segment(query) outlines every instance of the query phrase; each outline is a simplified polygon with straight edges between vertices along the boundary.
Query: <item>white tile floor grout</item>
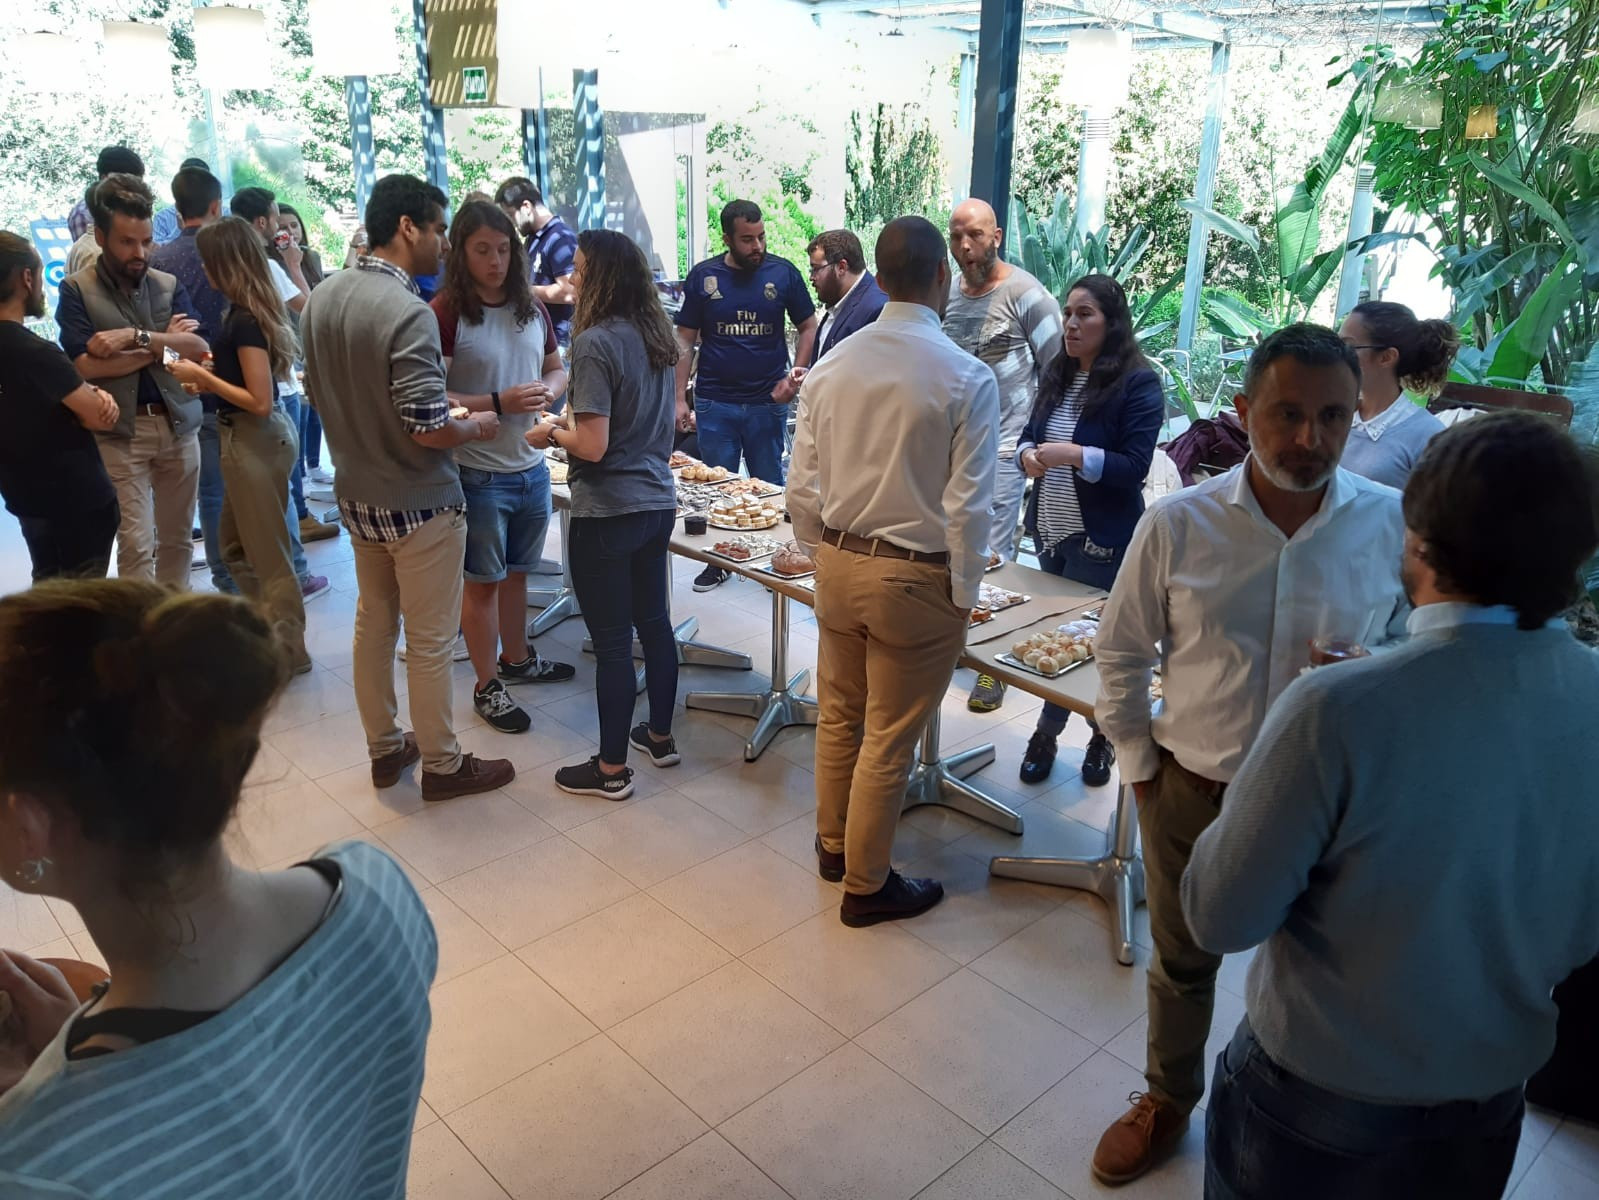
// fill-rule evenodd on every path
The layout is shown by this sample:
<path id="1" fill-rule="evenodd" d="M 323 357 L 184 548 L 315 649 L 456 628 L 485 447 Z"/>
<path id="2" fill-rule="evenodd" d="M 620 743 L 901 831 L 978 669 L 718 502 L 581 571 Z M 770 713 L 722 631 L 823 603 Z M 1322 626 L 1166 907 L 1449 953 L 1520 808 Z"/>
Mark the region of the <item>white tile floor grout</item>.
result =
<path id="1" fill-rule="evenodd" d="M 1090 1197 L 1108 1193 L 1087 1174 L 1093 1142 L 1141 1083 L 1148 918 L 1139 920 L 1140 962 L 1127 969 L 1112 961 L 1103 906 L 1091 896 L 987 877 L 987 855 L 1025 845 L 1028 853 L 1086 853 L 1101 846 L 1115 791 L 1085 788 L 1076 772 L 1087 731 L 1074 721 L 1048 784 L 1028 789 L 1013 774 L 1039 706 L 1013 691 L 999 715 L 966 714 L 971 672 L 959 672 L 944 701 L 947 750 L 992 740 L 999 756 L 982 780 L 1027 808 L 1029 834 L 1020 841 L 943 810 L 915 810 L 901 822 L 895 864 L 944 878 L 947 901 L 917 921 L 852 931 L 836 920 L 841 889 L 814 876 L 810 731 L 787 730 L 756 764 L 741 761 L 748 721 L 678 708 L 675 718 L 685 765 L 664 771 L 638 765 L 638 796 L 624 804 L 563 796 L 549 779 L 555 766 L 594 752 L 593 661 L 580 653 L 582 622 L 568 621 L 538 641 L 542 653 L 580 664 L 572 684 L 513 689 L 535 712 L 535 731 L 515 738 L 490 731 L 469 709 L 470 669 L 458 666 L 456 721 L 470 749 L 516 760 L 519 780 L 499 793 L 424 807 L 412 778 L 383 794 L 370 788 L 349 679 L 349 639 L 356 595 L 344 537 L 307 547 L 313 567 L 333 577 L 335 590 L 307 607 L 317 672 L 292 684 L 271 723 L 231 844 L 263 867 L 292 864 L 331 838 L 358 836 L 387 845 L 408 868 L 435 917 L 441 951 L 428 1070 L 413 1148 L 410 1195 L 418 1200 L 859 1197 L 863 1200 Z M 1599 1129 L 1531 1112 L 1510 1193 L 1517 1200 L 1563 1200 L 1599 1190 Z M 674 615 L 701 617 L 701 638 L 765 658 L 764 607 L 756 585 L 737 580 L 706 596 L 688 588 L 698 564 L 677 563 Z M 0 946 L 93 958 L 97 953 L 71 908 L 0 890 Z M 1175 1199 L 1201 1195 L 1202 1113 L 1176 1155 L 1125 1195 Z M 1214 1054 L 1242 1011 L 1243 957 L 1226 962 L 1210 1050 Z M 12 524 L 0 529 L 0 586 L 25 586 L 26 556 Z M 752 676 L 685 668 L 680 691 L 756 685 Z M 796 665 L 814 665 L 814 623 L 797 607 L 791 648 Z"/>

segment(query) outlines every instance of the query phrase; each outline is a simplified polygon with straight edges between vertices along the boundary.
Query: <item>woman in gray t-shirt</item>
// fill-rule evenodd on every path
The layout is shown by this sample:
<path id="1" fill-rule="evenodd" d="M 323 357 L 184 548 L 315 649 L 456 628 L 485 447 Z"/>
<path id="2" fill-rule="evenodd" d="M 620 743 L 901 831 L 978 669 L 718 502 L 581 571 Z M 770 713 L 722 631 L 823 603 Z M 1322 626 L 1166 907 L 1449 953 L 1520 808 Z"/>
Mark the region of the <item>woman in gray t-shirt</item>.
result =
<path id="1" fill-rule="evenodd" d="M 527 436 L 537 449 L 556 444 L 568 452 L 572 499 L 568 565 L 597 659 L 596 690 L 601 733 L 599 755 L 555 772 L 556 786 L 570 793 L 622 800 L 633 794 L 632 770 L 626 765 L 629 743 L 645 752 L 658 768 L 681 761 L 670 730 L 678 676 L 677 652 L 669 615 L 669 541 L 675 519 L 676 493 L 669 467 L 675 428 L 674 368 L 680 350 L 641 249 L 623 234 L 591 229 L 579 235 L 569 397 L 572 428 L 540 423 Z M 635 628 L 644 652 L 650 719 L 631 728 L 636 689 L 631 647 Z"/>

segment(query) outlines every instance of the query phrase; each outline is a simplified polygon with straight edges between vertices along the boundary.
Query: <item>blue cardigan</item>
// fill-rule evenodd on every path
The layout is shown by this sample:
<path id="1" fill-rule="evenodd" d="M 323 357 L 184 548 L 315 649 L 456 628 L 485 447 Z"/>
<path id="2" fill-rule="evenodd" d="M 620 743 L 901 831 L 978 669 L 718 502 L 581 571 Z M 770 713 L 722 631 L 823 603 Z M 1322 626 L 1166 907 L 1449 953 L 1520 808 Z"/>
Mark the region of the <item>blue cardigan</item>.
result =
<path id="1" fill-rule="evenodd" d="M 1082 417 L 1072 438 L 1075 444 L 1101 448 L 1104 452 L 1103 472 L 1096 483 L 1076 477 L 1078 501 L 1088 538 L 1100 547 L 1125 549 L 1144 510 L 1143 491 L 1164 414 L 1164 393 L 1155 371 L 1141 368 L 1124 376 L 1116 392 Z M 1063 398 L 1058 395 L 1038 404 L 1021 436 L 1021 445 L 1046 443 L 1048 420 Z M 1037 542 L 1040 488 L 1033 486 L 1024 525 Z"/>

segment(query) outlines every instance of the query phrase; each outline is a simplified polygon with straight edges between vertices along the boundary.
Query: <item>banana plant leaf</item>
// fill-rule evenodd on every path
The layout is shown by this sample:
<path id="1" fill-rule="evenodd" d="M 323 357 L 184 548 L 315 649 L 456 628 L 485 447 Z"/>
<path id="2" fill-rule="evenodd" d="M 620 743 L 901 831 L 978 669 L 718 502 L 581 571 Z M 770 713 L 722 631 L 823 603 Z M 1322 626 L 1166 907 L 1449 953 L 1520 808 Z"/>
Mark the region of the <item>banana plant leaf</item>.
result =
<path id="1" fill-rule="evenodd" d="M 1579 248 L 1579 241 L 1567 223 L 1550 201 L 1513 172 L 1490 162 L 1483 156 L 1473 153 L 1468 155 L 1470 162 L 1494 185 L 1525 203 L 1531 211 L 1548 224 L 1568 247 Z"/>
<path id="2" fill-rule="evenodd" d="M 1506 329 L 1488 365 L 1486 376 L 1495 381 L 1525 382 L 1546 353 L 1554 329 L 1582 287 L 1583 272 L 1572 268 L 1577 267 L 1580 251 L 1574 247 L 1560 261 L 1528 299 L 1521 312 Z"/>
<path id="3" fill-rule="evenodd" d="M 1344 251 L 1339 247 L 1317 255 L 1308 261 L 1286 281 L 1287 291 L 1308 310 L 1342 265 Z"/>
<path id="4" fill-rule="evenodd" d="M 1180 202 L 1182 208 L 1204 219 L 1215 231 L 1242 243 L 1251 249 L 1257 256 L 1260 252 L 1260 242 L 1257 232 L 1241 222 L 1199 204 L 1192 200 L 1184 200 Z"/>
<path id="5" fill-rule="evenodd" d="M 1237 338 L 1252 339 L 1274 328 L 1273 320 L 1237 297 L 1226 293 L 1208 291 L 1203 298 L 1202 305 L 1207 317 L 1218 332 Z"/>

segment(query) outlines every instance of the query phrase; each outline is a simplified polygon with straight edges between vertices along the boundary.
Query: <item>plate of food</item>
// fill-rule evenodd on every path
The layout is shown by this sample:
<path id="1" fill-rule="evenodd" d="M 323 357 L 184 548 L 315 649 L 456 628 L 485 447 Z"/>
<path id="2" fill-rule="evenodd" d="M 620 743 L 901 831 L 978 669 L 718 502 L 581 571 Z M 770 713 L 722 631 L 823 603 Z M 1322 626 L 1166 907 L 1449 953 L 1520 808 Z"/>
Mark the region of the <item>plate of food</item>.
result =
<path id="1" fill-rule="evenodd" d="M 1052 680 L 1092 660 L 1096 627 L 1090 622 L 1072 622 L 1053 631 L 1035 634 L 1018 641 L 1007 651 L 996 656 L 997 661 Z"/>
<path id="2" fill-rule="evenodd" d="M 784 489 L 776 485 L 755 478 L 734 478 L 718 486 L 725 496 L 743 496 L 766 497 L 781 495 Z"/>
<path id="3" fill-rule="evenodd" d="M 569 481 L 569 464 L 563 461 L 549 460 L 547 464 L 551 484 L 563 484 Z"/>
<path id="4" fill-rule="evenodd" d="M 790 542 L 779 549 L 765 569 L 772 574 L 785 579 L 796 579 L 814 575 L 816 568 L 814 560 L 796 543 Z"/>
<path id="5" fill-rule="evenodd" d="M 981 610 L 996 613 L 1031 600 L 1030 596 L 992 585 L 981 583 L 979 590 L 979 596 L 974 611 Z"/>
<path id="6" fill-rule="evenodd" d="M 700 463 L 690 463 L 682 468 L 680 479 L 687 482 L 704 483 L 723 483 L 733 478 L 732 473 L 723 467 L 713 467 Z"/>
<path id="7" fill-rule="evenodd" d="M 772 555 L 781 549 L 781 544 L 770 538 L 755 534 L 743 534 L 717 542 L 709 549 L 709 553 L 733 562 L 742 563 Z"/>
<path id="8" fill-rule="evenodd" d="M 970 611 L 969 618 L 970 625 L 974 626 L 994 620 L 994 614 L 992 610 L 986 609 L 979 607 L 975 607 Z"/>
<path id="9" fill-rule="evenodd" d="M 693 465 L 701 465 L 698 460 L 680 451 L 673 451 L 669 461 L 669 469 L 678 470 Z"/>
<path id="10" fill-rule="evenodd" d="M 711 506 L 708 516 L 710 525 L 718 528 L 744 530 L 761 530 L 773 528 L 781 522 L 782 516 L 781 510 L 756 497 L 725 498 Z"/>

